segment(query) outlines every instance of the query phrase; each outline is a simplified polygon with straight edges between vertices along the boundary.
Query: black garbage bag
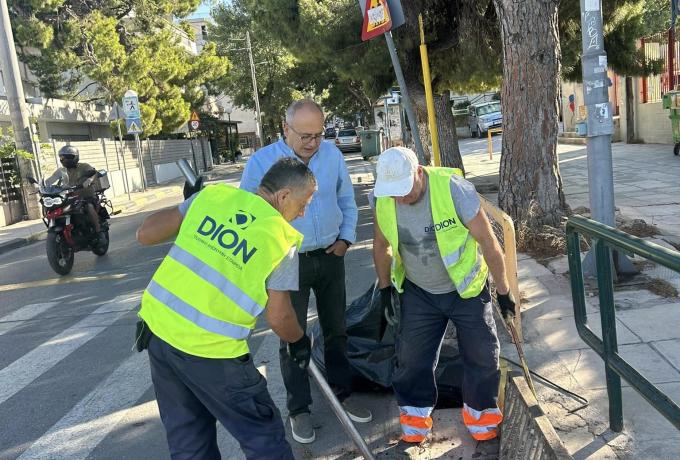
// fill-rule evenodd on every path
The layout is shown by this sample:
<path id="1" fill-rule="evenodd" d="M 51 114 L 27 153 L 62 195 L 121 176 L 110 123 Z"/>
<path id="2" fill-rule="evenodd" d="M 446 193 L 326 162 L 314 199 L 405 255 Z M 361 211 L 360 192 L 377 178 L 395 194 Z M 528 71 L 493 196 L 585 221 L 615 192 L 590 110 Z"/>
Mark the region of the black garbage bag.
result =
<path id="1" fill-rule="evenodd" d="M 396 364 L 395 347 L 395 329 L 386 322 L 381 308 L 379 292 L 375 283 L 361 296 L 352 302 L 346 310 L 347 352 L 351 370 L 353 391 L 391 391 L 392 379 Z M 461 390 L 463 373 L 460 355 L 455 347 L 444 345 L 441 350 L 435 374 L 438 391 L 438 408 L 462 406 L 462 394 Z M 312 358 L 318 367 L 325 372 L 323 345 L 323 337 L 319 322 L 315 322 L 310 332 L 313 343 Z"/>

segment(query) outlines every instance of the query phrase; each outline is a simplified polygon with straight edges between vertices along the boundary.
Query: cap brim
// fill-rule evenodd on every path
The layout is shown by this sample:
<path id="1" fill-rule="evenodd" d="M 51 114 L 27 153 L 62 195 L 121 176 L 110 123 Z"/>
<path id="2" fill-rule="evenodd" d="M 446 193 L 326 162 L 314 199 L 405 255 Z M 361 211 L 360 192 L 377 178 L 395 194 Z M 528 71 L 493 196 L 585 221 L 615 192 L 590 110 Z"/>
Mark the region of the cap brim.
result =
<path id="1" fill-rule="evenodd" d="M 401 197 L 406 195 L 411 192 L 414 180 L 414 175 L 412 174 L 407 177 L 398 181 L 389 182 L 381 181 L 379 177 L 376 181 L 374 192 L 374 197 Z"/>

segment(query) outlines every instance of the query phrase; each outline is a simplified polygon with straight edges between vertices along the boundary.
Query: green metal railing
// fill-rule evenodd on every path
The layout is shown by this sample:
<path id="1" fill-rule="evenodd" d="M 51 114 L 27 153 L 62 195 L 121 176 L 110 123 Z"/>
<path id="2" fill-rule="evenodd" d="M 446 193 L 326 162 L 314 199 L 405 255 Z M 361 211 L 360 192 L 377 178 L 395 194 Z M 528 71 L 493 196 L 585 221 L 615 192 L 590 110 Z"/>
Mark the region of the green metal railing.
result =
<path id="1" fill-rule="evenodd" d="M 618 354 L 614 301 L 613 294 L 612 249 L 629 254 L 635 254 L 680 273 L 680 253 L 672 251 L 592 220 L 577 216 L 573 216 L 568 219 L 566 227 L 571 286 L 576 326 L 579 336 L 604 360 L 609 404 L 610 428 L 617 433 L 623 430 L 623 418 L 621 378 L 625 379 L 636 391 L 677 428 L 680 429 L 680 409 L 677 404 L 642 375 Z M 595 243 L 595 249 L 602 335 L 602 340 L 588 327 L 583 275 L 581 264 L 579 239 L 581 234 L 590 236 Z"/>

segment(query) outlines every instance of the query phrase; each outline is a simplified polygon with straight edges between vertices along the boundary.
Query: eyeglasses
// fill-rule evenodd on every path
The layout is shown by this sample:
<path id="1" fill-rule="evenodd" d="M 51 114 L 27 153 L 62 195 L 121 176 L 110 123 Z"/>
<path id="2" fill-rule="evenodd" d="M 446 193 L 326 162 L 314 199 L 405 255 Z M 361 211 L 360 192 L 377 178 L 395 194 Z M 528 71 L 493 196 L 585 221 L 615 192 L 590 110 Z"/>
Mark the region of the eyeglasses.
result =
<path id="1" fill-rule="evenodd" d="M 303 143 L 308 143 L 312 141 L 317 142 L 323 139 L 324 137 L 324 132 L 322 132 L 318 134 L 302 134 L 295 130 L 292 126 L 288 125 L 288 128 L 294 132 L 300 139 Z"/>

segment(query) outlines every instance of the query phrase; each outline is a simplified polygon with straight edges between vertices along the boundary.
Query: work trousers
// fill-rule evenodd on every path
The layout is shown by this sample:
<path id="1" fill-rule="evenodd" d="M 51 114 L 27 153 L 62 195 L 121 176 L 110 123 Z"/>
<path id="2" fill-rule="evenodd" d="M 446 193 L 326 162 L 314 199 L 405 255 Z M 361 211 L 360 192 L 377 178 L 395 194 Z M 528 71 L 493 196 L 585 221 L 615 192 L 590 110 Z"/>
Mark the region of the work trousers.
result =
<path id="1" fill-rule="evenodd" d="M 401 300 L 401 317 L 397 342 L 397 366 L 393 380 L 393 387 L 400 407 L 408 406 L 433 409 L 437 400 L 437 391 L 434 374 L 447 324 L 450 319 L 456 327 L 458 344 L 463 363 L 463 400 L 468 406 L 477 410 L 496 408 L 500 376 L 499 367 L 499 345 L 489 292 L 486 286 L 477 297 L 462 299 L 456 291 L 444 294 L 431 294 L 406 279 Z"/>
<path id="2" fill-rule="evenodd" d="M 300 325 L 306 333 L 308 307 L 311 288 L 316 298 L 318 317 L 324 339 L 324 361 L 328 382 L 341 402 L 351 394 L 351 383 L 350 368 L 346 353 L 347 336 L 345 326 L 346 295 L 344 257 L 339 257 L 333 254 L 326 254 L 324 248 L 313 251 L 299 254 L 299 290 L 290 292 L 293 307 Z M 280 347 L 280 365 L 284 382 L 287 392 L 287 407 L 291 417 L 308 411 L 312 402 L 308 375 L 306 370 L 302 370 L 290 357 L 287 352 L 287 343 L 282 341 Z"/>
<path id="3" fill-rule="evenodd" d="M 217 444 L 216 429 L 217 419 L 239 443 L 247 459 L 284 460 L 295 460 L 291 448 L 285 438 L 285 432 L 281 417 L 267 390 L 266 381 L 255 367 L 249 355 L 231 359 L 209 359 L 186 354 L 153 335 L 148 346 L 152 379 L 162 421 L 166 431 L 170 453 L 173 460 L 212 460 L 221 458 Z"/>

